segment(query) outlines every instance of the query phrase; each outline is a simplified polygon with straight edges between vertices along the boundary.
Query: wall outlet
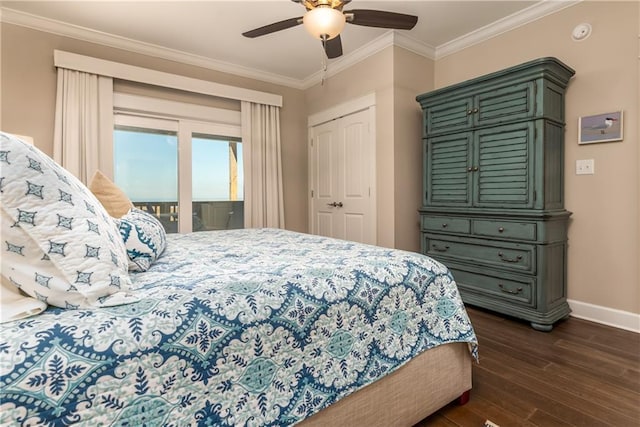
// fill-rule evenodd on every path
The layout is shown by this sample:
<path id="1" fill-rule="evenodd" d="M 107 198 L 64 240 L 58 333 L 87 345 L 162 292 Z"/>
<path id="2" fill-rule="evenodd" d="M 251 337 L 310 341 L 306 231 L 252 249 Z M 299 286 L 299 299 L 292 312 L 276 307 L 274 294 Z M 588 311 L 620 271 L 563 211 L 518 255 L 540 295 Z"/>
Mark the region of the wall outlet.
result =
<path id="1" fill-rule="evenodd" d="M 576 175 L 594 174 L 595 170 L 594 159 L 587 159 L 583 160 L 576 160 Z"/>

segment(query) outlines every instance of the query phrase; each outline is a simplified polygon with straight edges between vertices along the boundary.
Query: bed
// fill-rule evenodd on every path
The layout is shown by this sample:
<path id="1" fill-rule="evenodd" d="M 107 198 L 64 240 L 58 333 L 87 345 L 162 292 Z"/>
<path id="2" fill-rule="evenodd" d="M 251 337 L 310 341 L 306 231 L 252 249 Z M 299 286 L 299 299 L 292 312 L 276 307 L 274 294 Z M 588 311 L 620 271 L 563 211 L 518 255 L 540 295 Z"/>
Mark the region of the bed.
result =
<path id="1" fill-rule="evenodd" d="M 250 229 L 166 235 L 158 220 L 134 208 L 115 221 L 89 190 L 40 151 L 4 134 L 0 137 L 2 240 L 2 289 L 21 290 L 24 299 L 46 308 L 41 314 L 0 324 L 0 425 L 241 426 L 412 425 L 456 398 L 469 396 L 472 360 L 477 357 L 477 340 L 452 276 L 445 266 L 423 255 L 277 229 Z M 17 307 L 2 294 L 2 309 Z"/>

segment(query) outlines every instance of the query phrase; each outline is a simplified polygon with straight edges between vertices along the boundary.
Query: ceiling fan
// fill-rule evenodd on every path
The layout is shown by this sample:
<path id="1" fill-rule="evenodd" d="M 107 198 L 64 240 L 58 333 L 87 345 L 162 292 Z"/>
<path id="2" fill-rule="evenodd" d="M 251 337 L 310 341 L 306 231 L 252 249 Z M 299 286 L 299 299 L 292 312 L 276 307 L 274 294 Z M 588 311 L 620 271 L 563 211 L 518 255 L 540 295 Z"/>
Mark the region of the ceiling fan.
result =
<path id="1" fill-rule="evenodd" d="M 328 58 L 337 58 L 343 54 L 340 33 L 346 23 L 363 26 L 396 29 L 410 30 L 416 25 L 418 18 L 417 16 L 385 11 L 362 9 L 343 11 L 343 7 L 352 0 L 292 0 L 293 2 L 302 4 L 307 11 L 304 16 L 292 18 L 270 24 L 243 33 L 244 37 L 254 38 L 296 26 L 302 24 L 313 37 L 321 40 L 325 51 Z"/>

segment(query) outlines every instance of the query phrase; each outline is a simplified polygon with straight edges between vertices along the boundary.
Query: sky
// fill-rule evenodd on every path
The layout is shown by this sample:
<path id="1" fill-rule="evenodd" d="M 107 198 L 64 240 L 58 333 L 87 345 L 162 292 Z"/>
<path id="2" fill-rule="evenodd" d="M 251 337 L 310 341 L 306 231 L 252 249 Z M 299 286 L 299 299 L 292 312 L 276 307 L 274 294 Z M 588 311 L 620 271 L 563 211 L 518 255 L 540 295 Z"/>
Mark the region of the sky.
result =
<path id="1" fill-rule="evenodd" d="M 134 202 L 150 201 L 165 202 L 178 200 L 178 172 L 177 168 L 178 154 L 178 140 L 175 134 L 155 134 L 116 129 L 114 133 L 114 181 L 127 195 Z M 192 170 L 193 176 L 192 201 L 212 201 L 229 200 L 229 180 L 228 141 L 217 139 L 192 138 Z M 238 200 L 243 198 L 242 144 L 238 143 Z"/>

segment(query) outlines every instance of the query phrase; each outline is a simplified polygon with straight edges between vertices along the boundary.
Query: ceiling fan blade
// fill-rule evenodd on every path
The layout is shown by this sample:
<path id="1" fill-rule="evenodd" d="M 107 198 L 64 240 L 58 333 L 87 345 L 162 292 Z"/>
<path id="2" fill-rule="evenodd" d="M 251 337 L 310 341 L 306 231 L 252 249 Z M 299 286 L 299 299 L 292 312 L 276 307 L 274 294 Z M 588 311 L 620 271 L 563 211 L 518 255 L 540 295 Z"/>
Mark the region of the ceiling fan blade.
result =
<path id="1" fill-rule="evenodd" d="M 302 23 L 302 17 L 296 17 L 274 23 L 261 27 L 242 33 L 242 35 L 249 38 L 253 38 L 265 35 L 296 26 Z"/>
<path id="2" fill-rule="evenodd" d="M 356 10 L 344 11 L 347 16 L 350 14 L 354 17 L 346 21 L 352 24 L 364 26 L 385 28 L 409 30 L 415 26 L 418 20 L 417 16 L 377 10 L 358 9 Z"/>
<path id="3" fill-rule="evenodd" d="M 334 38 L 324 42 L 324 47 L 326 54 L 329 59 L 333 59 L 339 57 L 343 54 L 342 45 L 340 35 L 339 35 Z"/>

